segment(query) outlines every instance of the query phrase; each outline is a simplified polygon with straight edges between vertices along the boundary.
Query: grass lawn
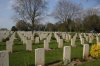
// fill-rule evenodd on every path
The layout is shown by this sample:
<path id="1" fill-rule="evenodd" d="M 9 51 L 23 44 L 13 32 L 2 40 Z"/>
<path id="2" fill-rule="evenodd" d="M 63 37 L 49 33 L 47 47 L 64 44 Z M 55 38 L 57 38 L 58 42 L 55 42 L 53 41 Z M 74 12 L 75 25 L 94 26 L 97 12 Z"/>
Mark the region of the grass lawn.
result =
<path id="1" fill-rule="evenodd" d="M 6 43 L 4 42 L 0 42 L 0 50 L 5 50 L 6 48 Z"/>
<path id="2" fill-rule="evenodd" d="M 42 48 L 43 46 L 43 41 L 42 41 L 38 44 L 34 44 L 32 45 L 33 51 L 32 52 L 26 51 L 25 47 L 26 49 L 26 46 L 19 40 L 21 39 L 15 39 L 13 49 L 13 53 L 10 53 L 10 66 L 34 66 L 35 60 L 35 49 L 38 48 Z M 50 43 L 49 42 L 50 48 L 53 50 L 47 51 L 45 53 L 45 60 L 46 66 L 49 64 L 51 64 L 55 62 L 62 61 L 63 55 L 63 48 L 59 49 L 57 44 L 56 40 L 52 39 Z M 81 45 L 80 44 L 79 38 L 76 42 L 77 47 L 76 48 L 72 48 L 71 52 L 72 54 L 71 53 L 72 59 L 77 58 L 82 59 L 82 54 L 83 50 L 81 49 L 83 49 Z M 93 62 L 87 62 L 81 65 L 78 66 L 100 66 L 100 60 L 97 60 Z M 0 42 L 0 50 L 5 50 L 6 48 L 5 42 Z M 65 42 L 64 40 L 64 46 L 69 46 L 70 44 L 70 42 Z"/>
<path id="3" fill-rule="evenodd" d="M 86 62 L 83 64 L 77 66 L 100 66 L 100 59 L 97 59 L 97 60 L 90 62 Z"/>

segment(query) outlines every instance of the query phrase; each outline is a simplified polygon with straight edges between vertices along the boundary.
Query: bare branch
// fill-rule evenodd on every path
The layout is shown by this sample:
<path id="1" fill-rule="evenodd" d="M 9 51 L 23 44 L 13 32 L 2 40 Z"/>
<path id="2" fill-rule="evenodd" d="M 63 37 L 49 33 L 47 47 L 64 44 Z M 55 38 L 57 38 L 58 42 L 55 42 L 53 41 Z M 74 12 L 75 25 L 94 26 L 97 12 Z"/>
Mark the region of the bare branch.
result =
<path id="1" fill-rule="evenodd" d="M 63 22 L 67 21 L 67 19 L 73 19 L 76 14 L 78 14 L 79 10 L 81 10 L 80 6 L 75 3 L 72 2 L 68 0 L 59 0 L 59 1 L 54 12 L 55 17 L 59 19 L 59 20 Z"/>
<path id="2" fill-rule="evenodd" d="M 34 28 L 34 22 L 38 20 L 40 17 L 41 19 L 41 17 L 44 13 L 46 11 L 44 11 L 46 7 L 46 1 L 44 0 L 15 0 L 15 5 L 14 3 L 13 8 L 15 11 L 16 15 L 18 15 L 20 19 L 24 20 L 28 22 L 32 22 L 31 23 Z"/>

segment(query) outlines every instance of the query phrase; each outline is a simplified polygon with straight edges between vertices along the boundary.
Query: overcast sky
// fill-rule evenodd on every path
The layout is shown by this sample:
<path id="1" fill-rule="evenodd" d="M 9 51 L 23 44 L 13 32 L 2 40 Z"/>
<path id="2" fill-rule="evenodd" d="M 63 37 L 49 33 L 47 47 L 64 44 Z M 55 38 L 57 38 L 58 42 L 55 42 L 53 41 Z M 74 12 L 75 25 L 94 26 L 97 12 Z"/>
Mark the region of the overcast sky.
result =
<path id="1" fill-rule="evenodd" d="M 6 28 L 10 29 L 14 24 L 15 26 L 15 21 L 14 23 L 12 18 L 14 14 L 14 13 L 11 7 L 11 5 L 12 5 L 14 0 L 0 0 L 0 28 Z M 95 1 L 92 1 L 88 2 L 85 0 L 73 0 L 73 2 L 80 3 L 81 3 L 81 4 L 83 7 L 85 9 L 97 6 L 96 4 L 95 6 Z M 48 6 L 48 13 L 51 13 L 53 11 L 58 0 L 47 0 L 49 1 Z M 45 22 L 55 22 L 53 18 L 49 17 L 48 16 L 45 20 Z"/>

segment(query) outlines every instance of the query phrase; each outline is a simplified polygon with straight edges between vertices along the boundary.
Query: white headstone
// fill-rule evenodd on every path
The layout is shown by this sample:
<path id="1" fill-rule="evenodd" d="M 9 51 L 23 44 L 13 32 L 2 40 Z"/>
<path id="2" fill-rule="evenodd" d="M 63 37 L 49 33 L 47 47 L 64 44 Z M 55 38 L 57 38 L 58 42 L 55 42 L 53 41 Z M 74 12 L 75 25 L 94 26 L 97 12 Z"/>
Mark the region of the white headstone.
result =
<path id="1" fill-rule="evenodd" d="M 6 49 L 8 52 L 12 52 L 12 42 L 10 41 L 6 41 Z"/>
<path id="2" fill-rule="evenodd" d="M 60 36 L 59 38 L 57 35 L 57 42 L 59 43 Z"/>
<path id="3" fill-rule="evenodd" d="M 72 38 L 71 41 L 71 45 L 72 47 L 76 47 L 75 43 L 75 39 Z"/>
<path id="4" fill-rule="evenodd" d="M 28 40 L 27 39 L 26 50 L 31 51 L 32 51 L 32 40 Z"/>
<path id="5" fill-rule="evenodd" d="M 69 39 L 69 38 L 67 34 L 66 35 L 66 40 L 68 43 Z"/>
<path id="6" fill-rule="evenodd" d="M 63 53 L 63 61 L 67 63 L 71 62 L 71 47 L 69 46 L 64 46 Z"/>
<path id="7" fill-rule="evenodd" d="M 35 66 L 41 65 L 42 66 L 46 65 L 45 64 L 45 52 L 44 48 L 37 48 L 39 49 L 35 49 Z"/>
<path id="8" fill-rule="evenodd" d="M 63 48 L 63 39 L 59 39 L 58 48 Z"/>
<path id="9" fill-rule="evenodd" d="M 44 49 L 47 50 L 49 49 L 49 45 L 48 40 L 44 40 Z"/>
<path id="10" fill-rule="evenodd" d="M 9 66 L 9 53 L 6 51 L 0 51 L 0 66 Z"/>
<path id="11" fill-rule="evenodd" d="M 89 44 L 84 44 L 83 47 L 83 59 L 87 58 L 89 55 Z"/>
<path id="12" fill-rule="evenodd" d="M 100 42 L 99 39 L 98 35 L 97 37 L 96 35 L 96 40 L 97 44 Z"/>
<path id="13" fill-rule="evenodd" d="M 87 43 L 89 39 L 89 38 L 87 35 L 86 38 L 85 36 Z"/>
<path id="14" fill-rule="evenodd" d="M 93 42 L 93 38 L 91 37 L 89 37 L 89 43 L 92 43 Z"/>
<path id="15" fill-rule="evenodd" d="M 35 43 L 39 43 L 39 37 L 36 37 L 35 39 Z"/>
<path id="16" fill-rule="evenodd" d="M 84 42 L 84 38 L 81 38 L 81 43 L 83 46 Z"/>
<path id="17" fill-rule="evenodd" d="M 31 40 L 34 41 L 34 36 L 31 36 Z"/>

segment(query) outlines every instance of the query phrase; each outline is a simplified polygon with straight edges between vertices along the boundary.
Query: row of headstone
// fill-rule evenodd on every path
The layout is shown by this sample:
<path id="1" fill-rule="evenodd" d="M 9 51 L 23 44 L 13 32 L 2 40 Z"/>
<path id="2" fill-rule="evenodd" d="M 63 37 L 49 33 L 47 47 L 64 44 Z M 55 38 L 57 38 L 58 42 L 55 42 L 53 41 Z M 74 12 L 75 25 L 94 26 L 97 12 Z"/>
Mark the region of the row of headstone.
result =
<path id="1" fill-rule="evenodd" d="M 66 34 L 66 40 L 68 43 L 71 39 L 71 35 L 70 34 Z"/>
<path id="2" fill-rule="evenodd" d="M 32 51 L 32 44 L 33 43 L 31 39 L 28 39 L 26 38 L 26 34 L 24 34 L 23 32 L 18 32 L 18 34 L 20 37 L 23 43 L 26 44 L 26 50 L 28 50 L 28 51 Z M 42 36 L 45 35 L 45 37 L 42 37 L 41 41 L 44 38 L 47 38 L 44 40 L 44 47 L 46 50 L 49 50 L 49 43 L 51 39 L 52 33 L 49 34 L 47 33 L 44 34 L 42 33 Z M 38 44 L 40 42 L 40 37 L 35 37 L 35 44 Z M 34 38 L 34 36 L 31 36 L 32 38 Z M 39 34 L 41 36 L 41 34 Z M 23 35 L 25 35 L 24 37 Z M 47 34 L 48 34 L 48 35 Z"/>
<path id="3" fill-rule="evenodd" d="M 64 35 L 63 38 L 60 38 L 59 34 L 58 36 L 57 33 L 54 33 L 54 35 L 58 44 L 58 48 L 63 48 L 63 41 Z"/>
<path id="4" fill-rule="evenodd" d="M 49 45 L 52 35 L 52 33 L 50 33 L 46 38 L 44 41 L 44 49 L 46 50 L 50 50 Z"/>
<path id="5" fill-rule="evenodd" d="M 25 40 L 26 40 L 26 39 L 31 40 L 35 43 L 36 43 L 36 44 L 40 42 L 41 39 L 42 41 L 45 37 L 46 39 L 46 37 L 48 33 L 36 33 L 40 36 L 34 37 L 35 33 L 32 34 L 32 32 L 26 32 L 22 31 L 24 32 L 19 31 L 18 33 L 20 37 L 24 44 L 25 42 L 26 44 Z M 24 37 L 25 39 L 24 41 Z"/>
<path id="6" fill-rule="evenodd" d="M 38 65 L 43 66 L 45 65 L 45 49 L 43 48 L 39 48 L 35 49 L 35 66 L 40 66 Z M 67 64 L 71 62 L 71 46 L 64 46 L 63 51 L 63 60 L 64 64 Z M 89 55 L 89 44 L 84 44 L 83 47 L 83 59 L 87 59 Z"/>
<path id="7" fill-rule="evenodd" d="M 76 43 L 77 34 L 75 34 L 71 39 L 71 45 L 72 47 L 76 47 L 75 41 Z"/>
<path id="8" fill-rule="evenodd" d="M 90 33 L 80 33 L 79 36 L 80 40 L 82 45 L 86 43 L 93 43 L 93 41 L 95 38 L 94 37 L 96 36 L 97 44 L 98 42 L 98 36 L 95 35 L 96 34 Z"/>
<path id="9" fill-rule="evenodd" d="M 56 38 L 58 45 L 58 48 L 60 48 L 63 47 L 63 40 L 71 41 L 71 45 L 72 47 L 76 47 L 75 41 L 76 41 L 76 38 L 77 38 L 77 33 L 73 36 L 73 38 L 71 38 L 71 35 L 67 33 L 61 33 L 62 39 L 57 35 L 58 32 L 56 32 L 54 33 L 55 38 Z M 46 44 L 45 42 L 47 41 L 47 46 L 50 46 L 48 45 L 51 39 L 51 35 L 52 35 L 52 33 L 48 35 L 48 38 L 47 35 L 48 33 L 46 33 L 44 34 L 41 32 L 41 33 L 38 33 L 40 37 L 36 37 L 34 38 L 33 35 L 30 35 L 33 41 L 34 40 L 36 44 L 40 42 L 40 40 L 41 40 L 46 37 L 46 39 L 45 41 L 44 44 Z M 82 45 L 86 43 L 86 41 L 89 41 L 89 43 L 92 43 L 94 38 L 93 38 L 93 34 L 79 33 L 80 41 L 82 46 Z M 23 32 L 25 36 L 22 35 L 20 35 L 20 37 L 23 37 L 22 40 L 24 44 L 27 44 L 27 38 L 25 36 L 28 36 L 29 34 L 32 34 L 30 32 L 29 33 L 27 32 L 27 34 L 25 32 Z M 46 47 L 46 45 L 44 45 L 44 49 Z M 42 36 L 45 35 L 45 37 Z M 92 40 L 91 37 L 92 37 Z M 100 43 L 98 42 L 98 43 Z M 28 34 L 28 35 L 27 34 Z M 89 38 L 90 37 L 90 38 Z"/>
<path id="10" fill-rule="evenodd" d="M 10 40 L 6 41 L 6 49 L 7 51 L 12 53 L 13 49 L 14 41 L 15 37 L 15 33 L 13 33 L 9 39 Z"/>
<path id="11" fill-rule="evenodd" d="M 10 34 L 12 34 L 12 31 L 0 31 L 0 42 L 2 42 L 2 39 L 7 39 L 5 38 L 9 37 Z"/>

